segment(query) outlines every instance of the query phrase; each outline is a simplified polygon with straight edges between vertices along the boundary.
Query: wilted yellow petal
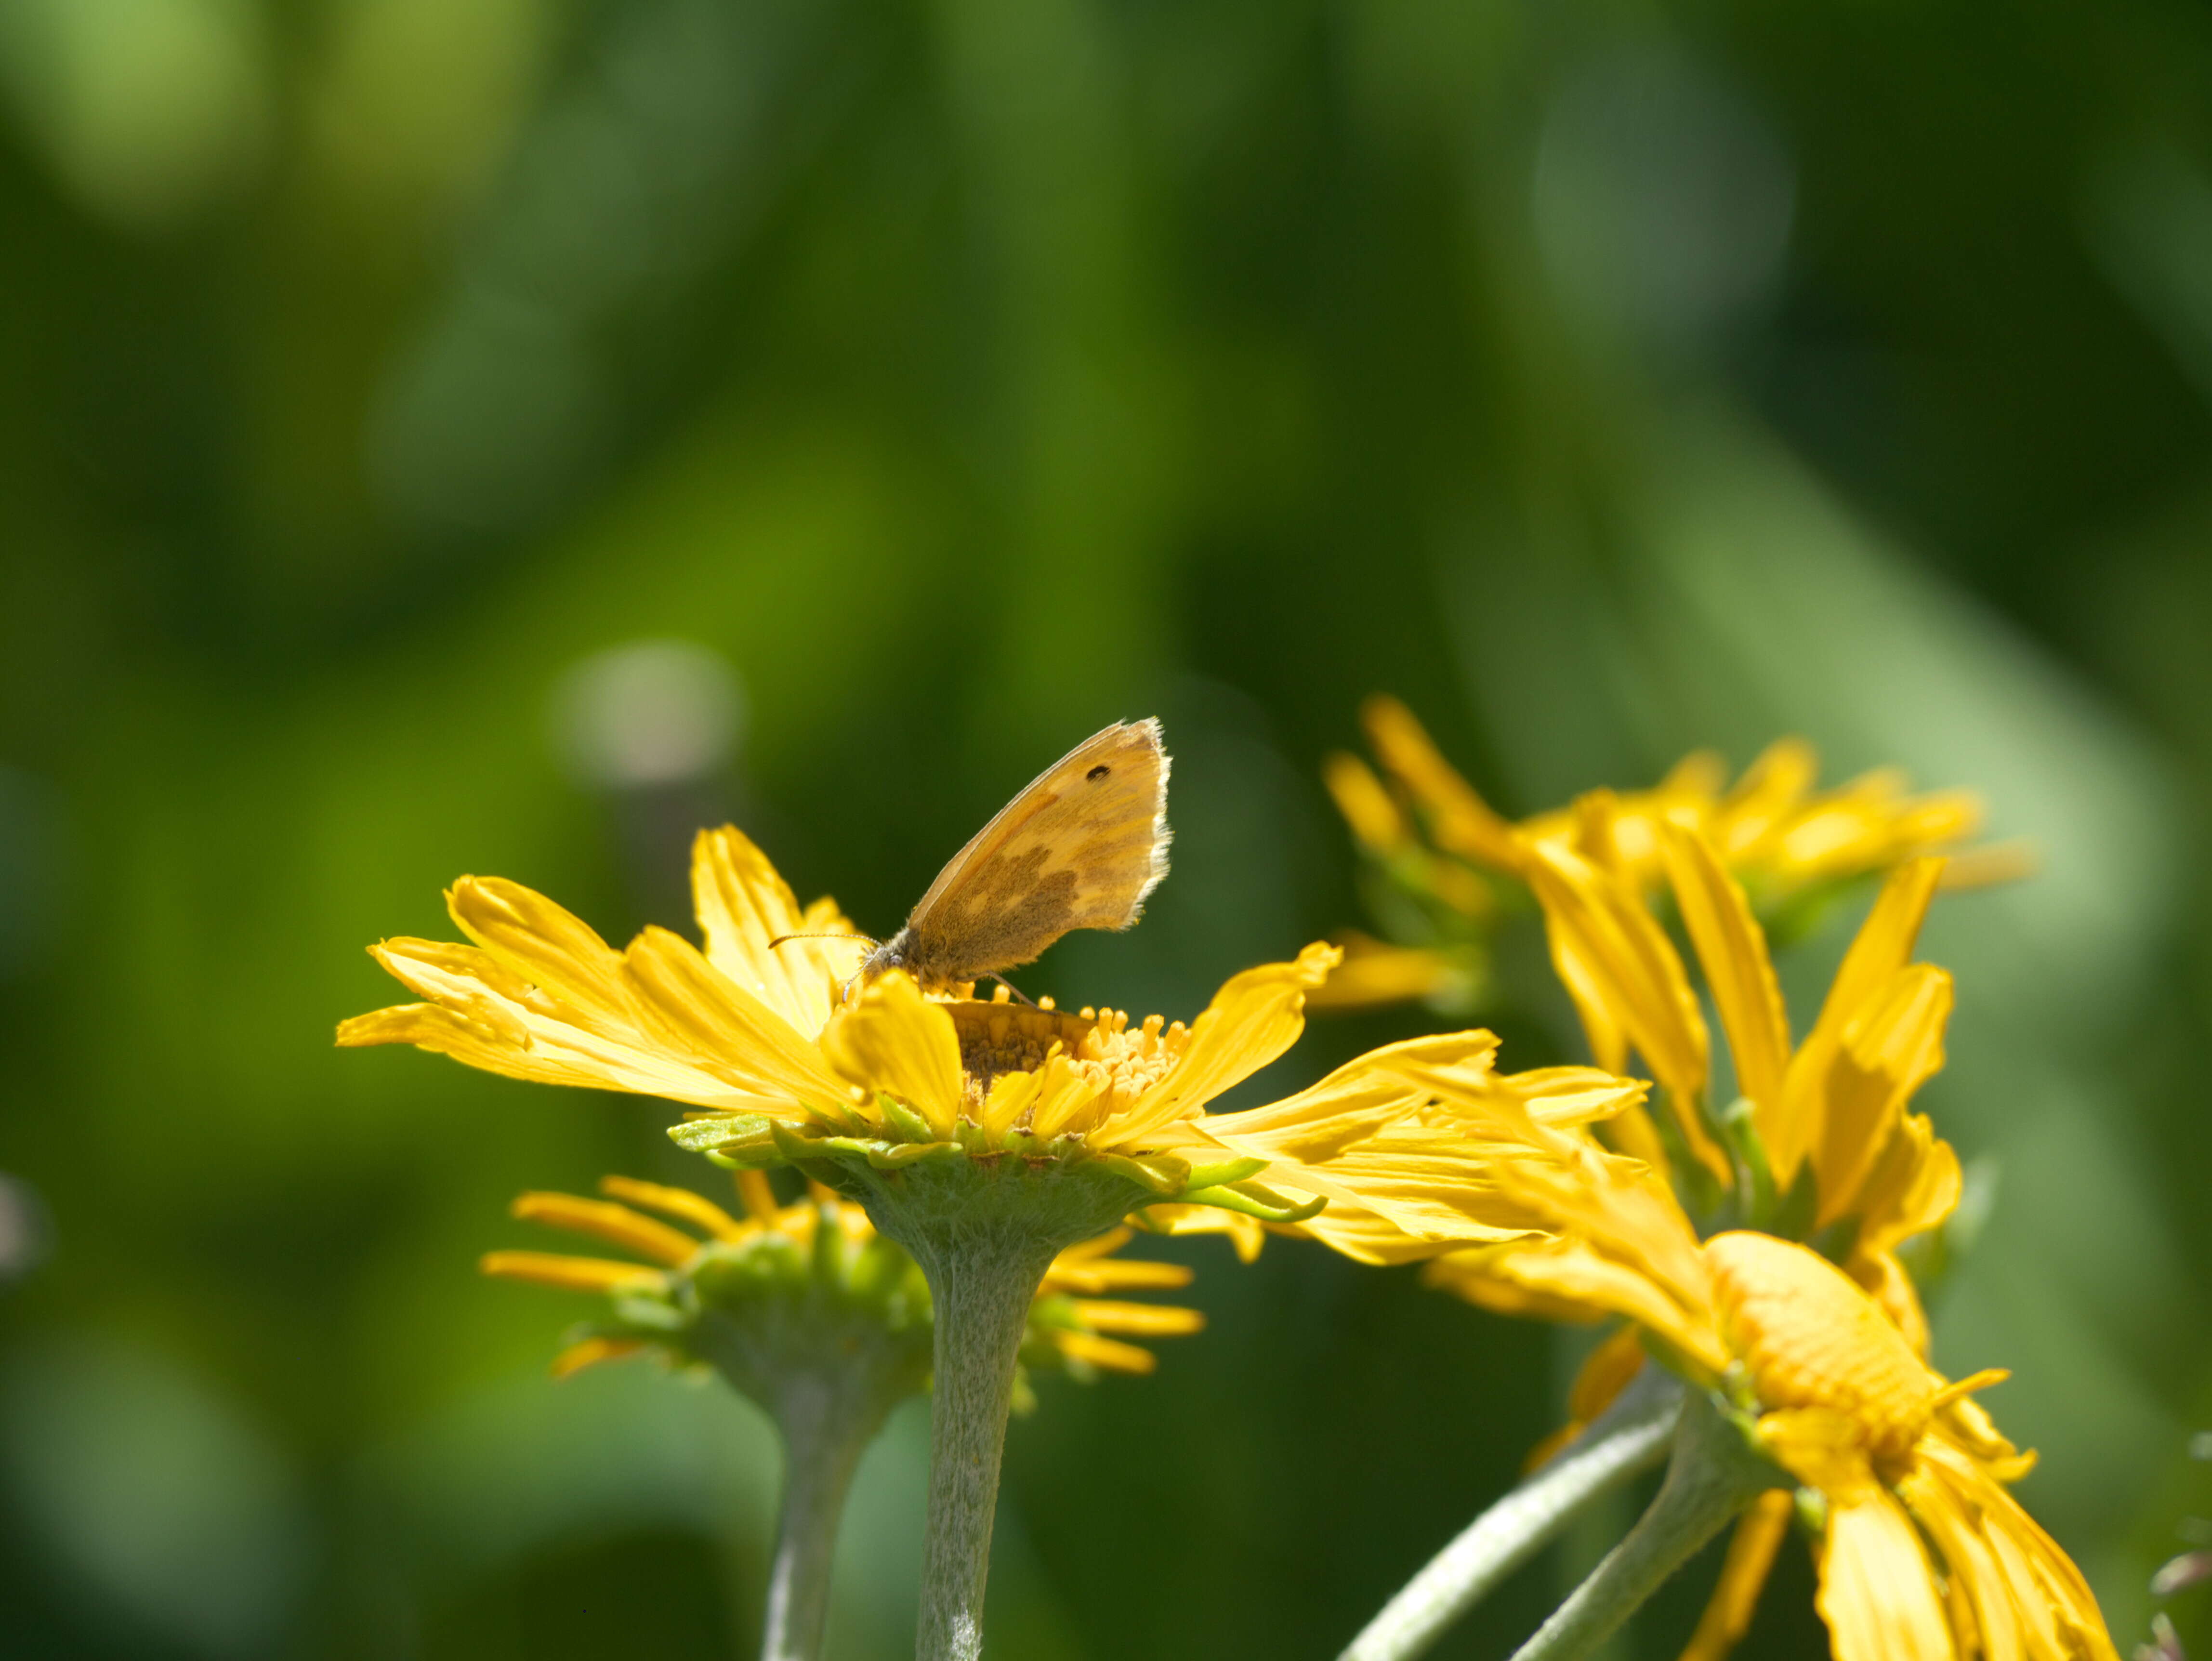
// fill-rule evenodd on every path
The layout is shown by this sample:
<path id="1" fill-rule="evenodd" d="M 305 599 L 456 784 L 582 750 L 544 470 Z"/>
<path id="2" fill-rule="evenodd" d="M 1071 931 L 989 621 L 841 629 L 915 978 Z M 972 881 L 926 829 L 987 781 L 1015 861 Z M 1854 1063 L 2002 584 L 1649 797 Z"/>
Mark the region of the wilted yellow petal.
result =
<path id="1" fill-rule="evenodd" d="M 1761 1233 L 1739 1230 L 1716 1236 L 1704 1244 L 1729 1348 L 1746 1364 L 1759 1402 L 1773 1409 L 1819 1409 L 1847 1415 L 1877 1458 L 1900 1460 L 1924 1431 L 1934 1408 L 1933 1377 L 1876 1305 L 1839 1269 L 1803 1246 Z"/>

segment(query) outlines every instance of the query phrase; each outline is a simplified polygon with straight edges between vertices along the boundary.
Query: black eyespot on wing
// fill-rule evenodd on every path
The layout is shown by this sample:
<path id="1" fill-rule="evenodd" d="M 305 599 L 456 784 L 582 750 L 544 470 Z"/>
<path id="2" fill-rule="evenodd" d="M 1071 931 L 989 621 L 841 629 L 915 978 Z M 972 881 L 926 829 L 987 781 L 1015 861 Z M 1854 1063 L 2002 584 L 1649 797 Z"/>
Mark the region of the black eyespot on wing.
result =
<path id="1" fill-rule="evenodd" d="M 1086 782 L 1096 782 L 1107 776 L 1111 771 L 1110 765 L 1102 764 L 1093 767 L 1086 773 Z"/>

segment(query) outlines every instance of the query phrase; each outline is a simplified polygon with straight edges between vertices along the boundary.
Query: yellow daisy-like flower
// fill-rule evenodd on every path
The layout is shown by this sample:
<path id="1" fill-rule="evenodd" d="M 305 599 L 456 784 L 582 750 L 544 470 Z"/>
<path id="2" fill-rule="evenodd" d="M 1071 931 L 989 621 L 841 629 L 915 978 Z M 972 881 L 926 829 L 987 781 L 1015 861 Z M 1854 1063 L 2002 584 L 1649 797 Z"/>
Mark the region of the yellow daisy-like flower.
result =
<path id="1" fill-rule="evenodd" d="M 1604 861 L 1647 897 L 1665 881 L 1664 826 L 1686 825 L 1701 830 L 1769 923 L 1796 920 L 1822 895 L 1919 855 L 1954 850 L 1980 826 L 1980 803 L 1966 791 L 1912 794 L 1898 770 L 1881 770 L 1826 791 L 1817 790 L 1818 755 L 1802 739 L 1784 739 L 1768 748 L 1732 787 L 1717 757 L 1695 752 L 1649 790 L 1600 794 L 1516 823 L 1499 816 L 1448 762 L 1404 704 L 1378 694 L 1364 705 L 1363 721 L 1382 776 L 1358 757 L 1340 752 L 1324 764 L 1324 779 L 1360 847 L 1389 880 L 1379 906 L 1405 922 L 1398 958 L 1348 952 L 1346 975 L 1316 997 L 1316 1007 L 1355 1007 L 1418 997 L 1443 1007 L 1463 1007 L 1487 981 L 1486 941 L 1499 916 L 1516 906 L 1542 849 L 1564 846 L 1593 857 L 1592 824 L 1602 824 Z M 1945 880 L 1953 888 L 2002 881 L 2023 873 L 2029 862 L 2018 847 L 1975 849 L 1952 859 Z"/>
<path id="2" fill-rule="evenodd" d="M 2076 1567 L 2005 1490 L 2033 1465 L 1966 1396 L 2006 1375 L 1993 1372 L 1953 1384 L 1926 1367 L 1885 1311 L 1833 1266 L 1805 1248 L 1758 1233 L 1723 1233 L 1704 1245 L 1722 1323 L 1764 1451 L 1820 1500 L 1818 1604 L 1840 1661 L 1945 1661 L 1984 1656 L 2034 1661 L 2117 1661 L 2093 1593 Z M 1765 1564 L 1741 1564 L 1716 1602 L 1747 1611 Z M 1753 1512 L 1754 1530 L 1772 1525 Z"/>
<path id="3" fill-rule="evenodd" d="M 1913 1092 L 1941 1068 L 1953 986 L 1944 970 L 1911 960 L 1918 930 L 1942 876 L 1942 861 L 1916 858 L 1893 871 L 1844 958 L 1818 1018 L 1802 1043 L 1794 1043 L 1771 958 L 1748 897 L 1705 833 L 1668 824 L 1659 833 L 1662 864 L 1726 1037 L 1738 1105 L 1723 1111 L 1712 1098 L 1711 1038 L 1685 964 L 1625 874 L 1564 845 L 1542 846 L 1529 864 L 1530 883 L 1546 912 L 1554 963 L 1574 1000 L 1600 1065 L 1624 1069 L 1638 1056 L 1662 1083 L 1671 1138 L 1647 1121 L 1624 1119 L 1615 1144 L 1674 1174 L 1688 1192 L 1717 1188 L 1737 1219 L 1799 1238 L 1849 1225 L 1848 1272 L 1887 1304 L 1899 1323 L 1924 1349 L 1925 1320 L 1895 1250 L 1905 1239 L 1940 1225 L 1961 1193 L 1957 1156 L 1909 1106 Z"/>
<path id="4" fill-rule="evenodd" d="M 511 1208 L 515 1217 L 591 1237 L 634 1255 L 623 1259 L 523 1250 L 492 1251 L 480 1262 L 485 1274 L 609 1297 L 611 1311 L 563 1349 L 552 1365 L 556 1377 L 647 1350 L 682 1363 L 723 1359 L 727 1345 L 702 1323 L 768 1315 L 767 1324 L 787 1333 L 791 1304 L 819 1294 L 839 1323 L 857 1313 L 872 1317 L 908 1356 L 903 1375 L 916 1390 L 926 1381 L 932 1329 L 929 1293 L 921 1271 L 903 1249 L 879 1236 L 861 1210 L 815 1183 L 805 1201 L 779 1206 L 763 1171 L 737 1172 L 741 1211 L 735 1214 L 693 1190 L 611 1175 L 601 1182 L 602 1200 L 556 1192 L 526 1192 Z M 1031 1309 L 1022 1357 L 1028 1366 L 1146 1374 L 1156 1370 L 1157 1357 L 1132 1339 L 1186 1335 L 1204 1329 L 1197 1311 L 1101 1295 L 1186 1287 L 1193 1272 L 1182 1265 L 1115 1256 L 1133 1234 L 1124 1227 L 1063 1251 L 1047 1271 Z M 762 1372 L 757 1357 L 746 1376 Z"/>
<path id="5" fill-rule="evenodd" d="M 1403 1162 L 1427 1152 L 1419 1141 L 1356 1164 L 1362 1145 L 1488 1070 L 1488 1035 L 1458 1035 L 1461 1054 L 1419 1068 L 1389 1050 L 1359 1058 L 1286 1101 L 1240 1113 L 1209 1114 L 1208 1104 L 1288 1050 L 1303 1030 L 1304 1001 L 1341 956 L 1328 944 L 1233 977 L 1189 1025 L 1088 1008 L 1077 1012 L 927 995 L 902 970 L 881 974 L 847 997 L 859 966 L 854 945 L 791 936 L 850 932 L 831 901 L 802 909 L 764 855 L 732 827 L 698 838 L 692 877 L 702 944 L 651 928 L 619 952 L 552 901 L 509 881 L 465 878 L 449 891 L 449 910 L 470 945 L 395 939 L 374 948 L 380 961 L 423 1000 L 343 1023 L 341 1044 L 412 1043 L 508 1076 L 664 1096 L 696 1110 L 671 1134 L 684 1146 L 740 1168 L 787 1162 L 859 1198 L 878 1229 L 909 1250 L 928 1280 L 934 1319 L 932 1466 L 918 1653 L 967 1658 L 977 1654 L 997 1475 L 1018 1361 L 1037 1292 L 1058 1254 L 1156 1206 L 1170 1232 L 1188 1231 L 1211 1210 L 1249 1250 L 1253 1225 L 1308 1220 L 1342 1196 L 1424 1232 L 1461 1222 L 1448 1202 L 1420 1214 L 1425 1177 Z M 1163 1317 L 1092 1304 L 1060 1353 L 1115 1354 L 1103 1347 Z"/>
<path id="6" fill-rule="evenodd" d="M 1898 769 L 1880 770 L 1830 790 L 1817 790 L 1818 752 L 1802 739 L 1786 738 L 1773 744 L 1729 787 L 1720 758 L 1705 751 L 1689 755 L 1650 790 L 1620 794 L 1612 806 L 1613 832 L 1621 867 L 1648 888 L 1662 877 L 1662 825 L 1686 823 L 1705 831 L 1730 870 L 1765 899 L 1884 869 L 1917 855 L 1951 849 L 1973 835 L 1983 820 L 1978 799 L 1962 790 L 1913 795 Z M 1361 712 L 1370 740 L 1396 795 L 1354 758 L 1339 756 L 1330 762 L 1331 787 L 1362 843 L 1382 851 L 1411 838 L 1417 822 L 1437 848 L 1471 864 L 1520 876 L 1532 845 L 1575 842 L 1581 833 L 1577 808 L 1559 809 L 1514 824 L 1497 814 L 1443 757 L 1413 715 L 1399 701 L 1378 695 Z M 1952 880 L 1990 879 L 2002 872 L 1971 867 L 1954 871 Z M 1383 812 L 1401 801 L 1411 806 L 1412 816 Z"/>
<path id="7" fill-rule="evenodd" d="M 1487 1302 L 1507 1287 L 1581 1311 L 1597 1307 L 1629 1318 L 1680 1372 L 1726 1396 L 1751 1424 L 1757 1445 L 1802 1488 L 1798 1511 L 1816 1518 L 1820 1609 L 1840 1661 L 1966 1661 L 1984 1656 L 2031 1661 L 2117 1661 L 2094 1597 L 2076 1567 L 2005 1491 L 2031 1465 L 1966 1396 L 2004 1376 L 1988 1372 L 1954 1385 L 1929 1369 L 1884 1305 L 1814 1250 L 1762 1232 L 1731 1230 L 1701 1244 L 1668 1193 L 1640 1163 L 1577 1137 L 1523 1135 L 1528 1155 L 1498 1166 L 1500 1188 L 1549 1226 L 1548 1236 L 1437 1262 L 1440 1278 L 1468 1277 Z M 1717 1661 L 1743 1632 L 1791 1511 L 1787 1503 L 1761 1499 L 1745 1514 L 1711 1606 L 1686 1656 Z M 1611 1345 L 1599 1352 L 1615 1385 L 1625 1375 Z"/>
<path id="8" fill-rule="evenodd" d="M 881 976 L 846 1001 L 857 951 L 842 941 L 779 938 L 851 931 L 830 900 L 802 909 L 761 852 L 732 827 L 701 835 L 695 852 L 694 892 L 704 946 L 653 928 L 619 951 L 545 897 L 501 879 L 463 878 L 448 893 L 449 911 L 470 945 L 397 938 L 372 948 L 379 961 L 424 1000 L 351 1019 L 338 1030 L 342 1045 L 410 1043 L 511 1077 L 659 1095 L 699 1110 L 677 1135 L 684 1146 L 744 1165 L 845 1157 L 884 1171 L 955 1159 L 1098 1166 L 1133 1184 L 1125 1210 L 1151 1200 L 1202 1203 L 1279 1220 L 1304 1206 L 1251 1182 L 1259 1166 L 1209 1138 L 1243 1116 L 1206 1116 L 1206 1104 L 1281 1055 L 1299 1036 L 1304 996 L 1324 979 L 1339 954 L 1327 945 L 1235 976 L 1190 1025 L 1095 1011 L 926 996 L 903 972 Z M 1382 1127 L 1418 1098 L 1410 1087 L 1382 1080 L 1359 1098 L 1366 1111 L 1342 1136 Z M 1340 1112 L 1334 1097 L 1315 1110 Z"/>

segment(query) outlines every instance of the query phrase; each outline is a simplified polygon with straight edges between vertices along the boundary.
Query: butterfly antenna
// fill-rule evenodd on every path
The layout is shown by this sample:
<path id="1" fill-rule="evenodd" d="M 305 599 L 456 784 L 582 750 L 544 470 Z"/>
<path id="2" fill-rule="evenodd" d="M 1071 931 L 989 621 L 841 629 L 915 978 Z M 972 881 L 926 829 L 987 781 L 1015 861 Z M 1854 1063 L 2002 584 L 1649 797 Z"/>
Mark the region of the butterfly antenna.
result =
<path id="1" fill-rule="evenodd" d="M 794 933 L 775 937 L 769 944 L 769 949 L 774 950 L 790 941 L 805 940 L 830 940 L 852 941 L 868 945 L 872 947 L 882 944 L 872 937 L 852 934 L 817 933 Z"/>

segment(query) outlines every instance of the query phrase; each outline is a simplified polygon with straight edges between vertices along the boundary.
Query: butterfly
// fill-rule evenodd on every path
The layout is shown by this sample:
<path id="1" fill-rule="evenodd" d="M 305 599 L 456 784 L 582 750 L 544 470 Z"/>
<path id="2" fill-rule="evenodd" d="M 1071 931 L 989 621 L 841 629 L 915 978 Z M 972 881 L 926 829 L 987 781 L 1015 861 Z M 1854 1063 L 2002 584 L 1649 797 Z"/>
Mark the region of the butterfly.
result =
<path id="1" fill-rule="evenodd" d="M 940 991 L 1030 962 L 1065 934 L 1078 928 L 1127 929 L 1139 917 L 1145 900 L 1168 873 L 1165 792 L 1170 765 L 1157 719 L 1111 725 L 1079 745 L 1024 788 L 945 866 L 895 936 L 874 946 L 858 972 L 864 982 L 892 970 L 904 970 L 928 991 Z"/>

